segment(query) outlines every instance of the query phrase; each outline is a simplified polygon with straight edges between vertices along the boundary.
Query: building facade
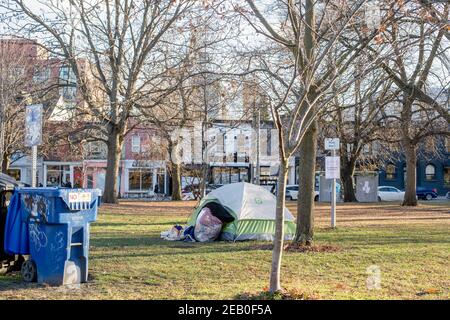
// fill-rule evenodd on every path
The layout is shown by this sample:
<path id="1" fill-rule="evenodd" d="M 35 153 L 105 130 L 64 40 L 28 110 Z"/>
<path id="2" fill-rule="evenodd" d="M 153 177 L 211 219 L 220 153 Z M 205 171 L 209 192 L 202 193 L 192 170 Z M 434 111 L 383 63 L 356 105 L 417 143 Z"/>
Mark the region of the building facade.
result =
<path id="1" fill-rule="evenodd" d="M 450 138 L 446 138 L 439 151 L 440 156 L 425 157 L 419 153 L 417 161 L 416 176 L 417 174 L 417 187 L 435 188 L 438 194 L 442 196 L 450 191 Z M 399 160 L 388 163 L 379 172 L 379 186 L 392 186 L 402 190 L 405 188 L 406 174 L 406 164 L 402 156 L 399 156 Z"/>

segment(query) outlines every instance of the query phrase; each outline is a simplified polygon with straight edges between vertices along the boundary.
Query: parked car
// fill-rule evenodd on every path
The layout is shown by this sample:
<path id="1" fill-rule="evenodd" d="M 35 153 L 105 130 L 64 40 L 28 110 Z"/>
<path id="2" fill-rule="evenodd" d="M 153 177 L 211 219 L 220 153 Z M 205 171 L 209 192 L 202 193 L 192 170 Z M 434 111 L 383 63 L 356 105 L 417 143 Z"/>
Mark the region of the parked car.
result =
<path id="1" fill-rule="evenodd" d="M 379 186 L 378 189 L 378 201 L 403 201 L 405 193 L 405 192 L 398 189 L 394 187 L 388 186 Z"/>
<path id="2" fill-rule="evenodd" d="M 433 188 L 421 187 L 417 187 L 416 190 L 416 194 L 418 198 L 418 199 L 425 200 L 431 200 L 435 198 L 437 198 L 438 194 L 437 193 L 437 189 Z"/>
<path id="3" fill-rule="evenodd" d="M 286 199 L 291 200 L 289 201 L 297 200 L 298 198 L 299 186 L 297 185 L 287 185 L 286 187 L 286 191 L 285 195 Z"/>
<path id="4" fill-rule="evenodd" d="M 293 201 L 298 199 L 299 187 L 298 185 L 288 185 L 286 188 L 286 193 L 285 195 L 286 199 Z M 318 201 L 319 199 L 319 191 L 317 187 L 316 186 L 314 193 L 314 201 Z"/>

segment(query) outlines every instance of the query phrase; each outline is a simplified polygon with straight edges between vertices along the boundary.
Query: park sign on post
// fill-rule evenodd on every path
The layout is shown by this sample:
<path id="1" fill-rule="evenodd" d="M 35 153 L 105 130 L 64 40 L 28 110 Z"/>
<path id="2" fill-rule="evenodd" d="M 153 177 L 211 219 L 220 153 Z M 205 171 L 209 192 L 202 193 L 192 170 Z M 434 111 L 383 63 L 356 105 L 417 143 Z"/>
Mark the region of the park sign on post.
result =
<path id="1" fill-rule="evenodd" d="M 336 180 L 340 178 L 340 158 L 337 154 L 340 147 L 340 142 L 339 138 L 325 138 L 325 150 L 331 150 L 331 156 L 327 156 L 325 160 L 325 179 L 332 179 L 331 196 L 331 227 L 334 228 L 336 227 Z"/>
<path id="2" fill-rule="evenodd" d="M 26 107 L 25 140 L 25 145 L 28 147 L 34 147 L 42 144 L 42 119 L 43 107 L 40 103 L 39 105 L 30 105 Z"/>
<path id="3" fill-rule="evenodd" d="M 326 179 L 340 179 L 340 158 L 337 156 L 327 156 L 325 160 L 326 174 L 325 172 Z"/>
<path id="4" fill-rule="evenodd" d="M 339 138 L 326 138 L 325 141 L 325 150 L 339 150 L 340 145 L 340 141 Z"/>

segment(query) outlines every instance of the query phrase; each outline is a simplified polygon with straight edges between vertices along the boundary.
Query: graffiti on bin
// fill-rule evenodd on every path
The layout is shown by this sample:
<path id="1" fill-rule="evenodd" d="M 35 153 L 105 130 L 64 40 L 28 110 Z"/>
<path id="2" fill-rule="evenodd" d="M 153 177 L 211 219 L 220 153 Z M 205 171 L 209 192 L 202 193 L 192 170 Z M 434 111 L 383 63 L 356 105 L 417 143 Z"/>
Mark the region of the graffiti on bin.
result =
<path id="1" fill-rule="evenodd" d="M 47 235 L 41 230 L 39 224 L 29 224 L 29 233 L 30 241 L 34 246 L 38 253 L 41 249 L 46 247 L 48 243 Z"/>
<path id="2" fill-rule="evenodd" d="M 49 200 L 44 197 L 40 195 L 34 194 L 23 194 L 23 203 L 29 218 L 46 221 L 48 216 L 50 204 Z"/>
<path id="3" fill-rule="evenodd" d="M 55 260 L 53 272 L 56 272 L 59 268 L 61 264 L 61 263 L 65 261 L 64 253 L 61 249 L 63 248 L 65 243 L 64 238 L 64 234 L 60 231 L 55 234 L 54 241 L 51 245 L 50 247 L 51 251 L 55 254 Z"/>

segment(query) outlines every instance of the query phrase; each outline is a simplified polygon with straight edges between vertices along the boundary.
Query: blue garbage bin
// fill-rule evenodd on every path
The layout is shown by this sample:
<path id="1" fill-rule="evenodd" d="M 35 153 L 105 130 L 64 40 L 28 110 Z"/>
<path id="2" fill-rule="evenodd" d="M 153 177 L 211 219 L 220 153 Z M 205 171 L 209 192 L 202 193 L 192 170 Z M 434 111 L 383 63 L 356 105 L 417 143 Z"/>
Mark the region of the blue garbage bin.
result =
<path id="1" fill-rule="evenodd" d="M 97 220 L 97 210 L 100 203 L 101 191 L 97 189 L 30 188 L 19 188 L 15 190 L 20 194 L 21 208 L 21 220 L 28 224 L 30 260 L 23 266 L 26 275 L 27 267 L 37 274 L 37 282 L 53 285 L 61 285 L 76 284 L 87 282 L 88 274 L 89 233 L 90 223 Z"/>

